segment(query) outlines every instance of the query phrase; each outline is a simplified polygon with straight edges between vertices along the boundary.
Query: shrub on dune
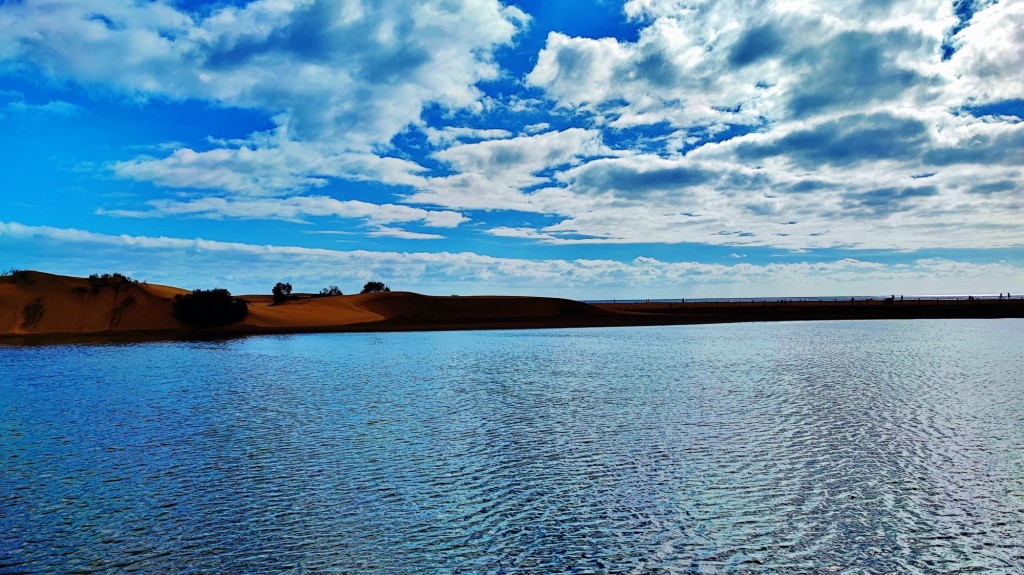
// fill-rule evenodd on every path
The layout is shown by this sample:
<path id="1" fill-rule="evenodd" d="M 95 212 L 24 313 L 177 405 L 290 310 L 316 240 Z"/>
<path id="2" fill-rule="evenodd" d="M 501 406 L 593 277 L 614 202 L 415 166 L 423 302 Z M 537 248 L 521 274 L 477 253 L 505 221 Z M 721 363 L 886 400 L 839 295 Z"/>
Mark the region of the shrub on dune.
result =
<path id="1" fill-rule="evenodd" d="M 362 290 L 361 294 L 371 293 L 375 293 L 390 292 L 390 289 L 383 282 L 377 281 L 370 281 L 365 284 Z"/>
<path id="2" fill-rule="evenodd" d="M 239 321 L 248 314 L 248 303 L 238 298 L 233 298 L 228 290 L 224 289 L 200 290 L 198 289 L 189 294 L 175 296 L 173 304 L 174 315 L 184 323 L 202 327 L 213 327 L 227 325 Z"/>

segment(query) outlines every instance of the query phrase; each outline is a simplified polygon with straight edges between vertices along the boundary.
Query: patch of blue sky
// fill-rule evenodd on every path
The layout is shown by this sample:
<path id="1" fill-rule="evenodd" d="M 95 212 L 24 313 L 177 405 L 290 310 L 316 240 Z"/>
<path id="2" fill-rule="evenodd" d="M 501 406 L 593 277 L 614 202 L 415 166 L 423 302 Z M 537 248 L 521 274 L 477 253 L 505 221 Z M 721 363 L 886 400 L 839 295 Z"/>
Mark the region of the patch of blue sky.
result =
<path id="1" fill-rule="evenodd" d="M 941 47 L 943 60 L 949 60 L 957 50 L 952 39 L 969 24 L 979 4 L 983 0 L 953 0 L 953 6 L 954 12 L 957 18 L 957 22 L 947 33 Z"/>
<path id="2" fill-rule="evenodd" d="M 604 130 L 602 134 L 604 143 L 612 148 L 620 150 L 628 150 L 636 153 L 666 155 L 677 151 L 668 148 L 668 140 L 678 131 L 667 122 L 659 122 L 654 124 L 639 125 L 622 128 Z"/>
<path id="3" fill-rule="evenodd" d="M 73 85 L 55 85 L 44 80 L 14 77 L 7 80 L 4 92 L 7 102 L 21 102 L 2 113 L 6 136 L 0 139 L 0 155 L 8 165 L 0 195 L 4 196 L 5 220 L 73 227 L 86 227 L 98 232 L 121 233 L 153 233 L 179 234 L 183 231 L 172 224 L 151 219 L 96 217 L 95 212 L 101 209 L 141 210 L 147 201 L 164 197 L 176 191 L 115 177 L 113 169 L 115 163 L 141 156 L 163 157 L 181 146 L 201 150 L 219 147 L 210 138 L 230 139 L 247 137 L 251 132 L 270 129 L 272 125 L 263 114 L 249 110 L 220 107 L 197 101 L 175 102 L 157 99 L 140 102 L 109 95 L 90 96 L 83 88 Z M 75 102 L 66 112 L 55 112 L 44 105 L 52 102 Z M 194 231 L 203 227 L 185 222 Z"/>
<path id="4" fill-rule="evenodd" d="M 226 7 L 232 7 L 241 8 L 254 2 L 254 0 L 172 0 L 172 4 L 177 8 L 190 14 L 197 17 L 206 17 Z"/>
<path id="5" fill-rule="evenodd" d="M 1012 99 L 989 103 L 982 105 L 962 107 L 963 111 L 975 117 L 994 116 L 1012 116 L 1020 119 L 1024 119 L 1024 98 L 1019 99 Z"/>

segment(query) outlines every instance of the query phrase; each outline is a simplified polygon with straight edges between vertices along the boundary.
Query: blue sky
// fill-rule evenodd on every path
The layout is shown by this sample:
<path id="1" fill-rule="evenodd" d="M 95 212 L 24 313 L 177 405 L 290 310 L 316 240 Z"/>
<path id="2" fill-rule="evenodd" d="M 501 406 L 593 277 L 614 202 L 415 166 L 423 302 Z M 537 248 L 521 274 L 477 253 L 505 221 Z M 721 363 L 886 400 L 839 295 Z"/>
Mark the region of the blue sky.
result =
<path id="1" fill-rule="evenodd" d="M 628 0 L 624 2 L 441 0 L 420 2 L 333 0 L 193 1 L 25 0 L 0 3 L 0 266 L 77 275 L 118 271 L 153 283 L 261 294 L 279 280 L 311 292 L 333 283 L 350 293 L 370 279 L 422 293 L 555 295 L 580 299 L 917 293 L 993 293 L 1024 290 L 1024 2 L 987 0 L 862 2 Z"/>

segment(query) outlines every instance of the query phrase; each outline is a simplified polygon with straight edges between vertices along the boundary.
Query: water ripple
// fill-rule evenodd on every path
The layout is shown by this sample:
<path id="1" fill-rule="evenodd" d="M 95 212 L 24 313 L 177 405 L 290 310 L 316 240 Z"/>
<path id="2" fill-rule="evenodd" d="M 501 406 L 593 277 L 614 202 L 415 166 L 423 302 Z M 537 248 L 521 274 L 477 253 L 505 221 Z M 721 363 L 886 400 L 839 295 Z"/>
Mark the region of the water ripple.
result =
<path id="1" fill-rule="evenodd" d="M 222 342 L 0 349 L 0 573 L 691 573 L 1024 573 L 1024 325 L 1019 321 L 906 321 L 726 325 L 690 327 L 415 334 L 348 334 L 250 338 Z"/>

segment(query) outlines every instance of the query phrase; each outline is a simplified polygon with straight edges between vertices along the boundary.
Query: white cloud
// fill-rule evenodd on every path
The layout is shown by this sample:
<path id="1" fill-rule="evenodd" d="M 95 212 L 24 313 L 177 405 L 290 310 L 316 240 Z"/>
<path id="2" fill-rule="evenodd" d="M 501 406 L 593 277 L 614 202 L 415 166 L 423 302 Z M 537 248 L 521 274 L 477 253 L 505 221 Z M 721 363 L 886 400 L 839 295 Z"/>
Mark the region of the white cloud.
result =
<path id="1" fill-rule="evenodd" d="M 1024 124 L 994 124 L 986 137 L 991 144 L 984 147 L 978 131 L 968 130 L 964 139 L 949 139 L 938 145 L 927 125 L 913 119 L 884 116 L 844 118 L 838 124 L 822 123 L 778 134 L 751 135 L 681 158 L 667 159 L 651 154 L 598 158 L 555 174 L 561 186 L 544 188 L 518 198 L 536 211 L 563 216 L 559 222 L 540 226 L 497 226 L 489 231 L 492 235 L 529 239 L 548 244 L 655 243 L 687 243 L 740 246 L 771 246 L 793 250 L 834 248 L 911 250 L 939 246 L 950 248 L 1013 247 L 1024 241 L 1019 215 L 1022 206 L 1019 192 L 1024 170 L 1008 159 L 1024 143 Z M 882 137 L 892 148 L 878 145 Z"/>
<path id="2" fill-rule="evenodd" d="M 452 229 L 469 219 L 459 211 L 472 210 L 486 235 L 552 244 L 671 243 L 777 247 L 795 251 L 830 248 L 892 249 L 1018 247 L 1022 244 L 1024 122 L 1011 117 L 975 117 L 961 107 L 1018 99 L 1024 94 L 1024 2 L 977 3 L 971 21 L 954 35 L 953 3 L 917 0 L 808 3 L 785 0 L 629 0 L 623 10 L 641 28 L 636 41 L 574 37 L 552 31 L 524 82 L 531 92 L 485 96 L 479 86 L 500 77 L 494 50 L 512 42 L 529 20 L 520 10 L 489 0 L 402 2 L 279 0 L 219 6 L 194 15 L 160 2 L 28 0 L 0 5 L 0 59 L 8 69 L 35 67 L 58 79 L 109 87 L 137 98 L 195 99 L 256 110 L 274 121 L 274 129 L 235 139 L 210 139 L 211 150 L 180 146 L 166 155 L 135 157 L 109 165 L 116 176 L 169 188 L 174 195 L 136 205 L 106 206 L 97 213 L 126 217 L 270 218 L 297 221 L 315 217 L 359 218 L 373 234 L 418 239 L 435 236 L 391 226 L 405 223 Z M 325 189 L 344 196 L 344 181 L 381 183 L 411 206 L 329 198 Z M 407 130 L 420 130 L 433 150 L 403 150 L 391 138 Z M 496 209 L 546 215 L 514 224 L 488 222 Z M 421 112 L 430 105 L 441 109 L 440 120 L 427 120 Z M 62 110 L 62 101 L 22 106 Z M 953 56 L 943 62 L 943 42 L 952 42 Z M 497 109 L 502 128 L 486 122 Z M 519 130 L 508 117 L 518 114 L 525 125 Z"/>
<path id="3" fill-rule="evenodd" d="M 80 230 L 0 222 L 0 245 L 12 248 L 9 263 L 24 270 L 39 266 L 38 251 L 66 254 L 53 272 L 85 275 L 98 271 L 119 271 L 147 281 L 187 287 L 227 287 L 236 293 L 262 293 L 282 279 L 312 290 L 326 283 L 359 285 L 369 279 L 384 280 L 394 289 L 405 289 L 427 293 L 491 293 L 549 295 L 582 299 L 593 298 L 836 295 L 906 293 L 986 293 L 996 287 L 1024 286 L 1024 271 L 1019 262 L 974 263 L 940 258 L 928 258 L 895 265 L 849 258 L 830 261 L 762 264 L 739 263 L 667 262 L 642 255 L 629 262 L 595 259 L 544 259 L 499 258 L 467 252 L 454 253 L 349 251 L 177 238 L 101 234 Z"/>
<path id="4" fill-rule="evenodd" d="M 436 234 L 413 232 L 397 228 L 382 226 L 366 234 L 372 237 L 392 237 L 411 240 L 423 240 L 442 239 L 444 236 Z"/>
<path id="5" fill-rule="evenodd" d="M 1021 98 L 1024 93 L 1024 2 L 998 2 L 990 4 L 974 14 L 970 24 L 958 33 L 952 42 L 957 49 L 951 60 L 950 65 L 954 79 L 950 88 L 957 103 L 981 104 Z"/>
<path id="6" fill-rule="evenodd" d="M 165 187 L 223 191 L 250 196 L 288 195 L 309 188 L 321 187 L 328 183 L 328 178 L 342 178 L 354 180 L 367 180 L 400 185 L 415 185 L 422 182 L 422 167 L 410 161 L 366 153 L 338 152 L 317 144 L 303 144 L 275 138 L 252 147 L 244 145 L 231 148 L 221 148 L 200 152 L 187 148 L 182 148 L 163 158 L 141 157 L 113 164 L 113 172 L 119 177 L 152 182 Z"/>
<path id="7" fill-rule="evenodd" d="M 463 143 L 467 140 L 481 140 L 502 139 L 511 137 L 512 133 L 503 129 L 486 129 L 448 126 L 439 129 L 430 127 L 424 127 L 423 131 L 427 138 L 430 144 L 436 147 L 447 147 L 453 144 L 459 144 Z"/>
<path id="8" fill-rule="evenodd" d="M 533 228 L 525 227 L 509 227 L 501 226 L 489 229 L 486 233 L 497 237 L 518 238 L 524 239 L 539 240 L 547 242 L 553 242 L 560 239 L 551 234 L 541 232 Z"/>
<path id="9" fill-rule="evenodd" d="M 560 131 L 554 131 L 541 134 L 455 146 L 436 153 L 434 157 L 450 165 L 458 171 L 479 173 L 489 176 L 499 176 L 513 173 L 528 176 L 547 168 L 578 162 L 581 158 L 608 153 L 601 143 L 600 134 L 595 131 L 576 128 Z M 534 182 L 533 178 L 525 177 L 524 182 Z"/>
<path id="10" fill-rule="evenodd" d="M 280 0 L 220 6 L 205 14 L 189 14 L 163 2 L 33 0 L 0 6 L 0 61 L 9 66 L 38 68 L 56 79 L 115 88 L 141 98 L 199 99 L 229 106 L 258 109 L 277 124 L 273 141 L 258 136 L 241 145 L 203 151 L 182 148 L 163 158 L 144 157 L 117 163 L 114 171 L 121 176 L 171 187 L 203 188 L 246 193 L 279 193 L 323 185 L 325 177 L 367 177 L 406 184 L 417 167 L 361 171 L 376 149 L 418 119 L 425 105 L 435 104 L 451 109 L 480 110 L 484 104 L 477 83 L 499 75 L 491 53 L 498 46 L 509 43 L 530 19 L 515 7 L 504 7 L 496 0 L 406 2 L 387 0 L 365 5 L 362 1 Z M 386 157 L 378 162 L 398 162 Z"/>
<path id="11" fill-rule="evenodd" d="M 428 210 L 395 204 L 376 204 L 354 200 L 341 200 L 324 196 L 297 196 L 286 198 L 236 199 L 209 196 L 191 200 L 154 200 L 149 202 L 150 210 L 100 210 L 97 214 L 118 217 L 153 217 L 194 216 L 210 218 L 272 219 L 298 222 L 310 217 L 331 217 L 364 219 L 371 223 L 386 224 L 401 222 L 418 222 L 428 226 L 442 228 L 453 228 L 469 220 L 463 214 L 451 211 Z"/>
<path id="12" fill-rule="evenodd" d="M 354 149 L 384 142 L 418 118 L 421 108 L 430 101 L 454 108 L 478 107 L 481 95 L 475 84 L 498 73 L 490 55 L 496 46 L 510 42 L 527 19 L 518 9 L 502 7 L 496 0 L 479 0 L 456 3 L 379 1 L 368 7 L 356 0 L 339 2 L 292 0 L 247 3 L 244 7 L 222 6 L 206 16 L 191 15 L 159 2 L 33 0 L 0 8 L 0 28 L 6 41 L 0 43 L 0 58 L 30 63 L 58 78 L 116 86 L 144 97 L 197 98 L 232 106 L 253 107 L 278 115 L 293 137 L 303 141 L 341 140 Z"/>
<path id="13" fill-rule="evenodd" d="M 436 205 L 453 208 L 490 209 L 512 209 L 534 212 L 544 212 L 548 207 L 536 203 L 537 196 L 526 194 L 524 190 L 550 183 L 552 174 L 544 172 L 579 164 L 589 157 L 616 154 L 604 145 L 599 131 L 572 128 L 565 130 L 454 146 L 434 154 L 434 158 L 450 166 L 457 173 L 451 176 L 428 178 L 420 186 L 420 190 L 406 199 L 411 203 Z"/>
<path id="14" fill-rule="evenodd" d="M 883 7 L 877 3 L 795 3 L 782 1 L 748 2 L 714 1 L 649 1 L 627 2 L 626 14 L 645 23 L 636 42 L 622 42 L 612 38 L 575 38 L 552 32 L 527 82 L 541 88 L 560 105 L 588 110 L 615 128 L 663 122 L 682 128 L 706 127 L 721 123 L 752 126 L 839 109 L 850 111 L 882 101 L 911 105 L 929 96 L 932 84 L 938 80 L 939 48 L 946 30 L 955 22 L 950 6 L 926 2 L 895 2 Z"/>
<path id="15" fill-rule="evenodd" d="M 949 5 L 923 1 L 812 4 L 768 1 L 762 3 L 649 1 L 628 2 L 625 13 L 644 24 L 635 43 L 609 38 L 575 38 L 553 31 L 527 80 L 562 107 L 582 113 L 600 126 L 606 142 L 619 129 L 665 122 L 679 130 L 664 140 L 666 148 L 612 152 L 562 168 L 532 171 L 550 176 L 549 181 L 494 177 L 472 164 L 454 164 L 462 173 L 447 188 L 432 180 L 430 191 L 414 195 L 409 200 L 453 207 L 514 209 L 562 216 L 556 224 L 493 227 L 489 234 L 554 244 L 637 243 L 653 242 L 778 247 L 794 250 L 837 248 L 893 249 L 1015 247 L 1024 242 L 1024 224 L 1019 222 L 1024 124 L 1014 118 L 976 118 L 957 109 L 967 100 L 956 93 L 982 83 L 976 102 L 992 102 L 1023 93 L 1017 55 L 1021 46 L 1020 3 L 986 6 L 954 39 L 958 49 L 951 62 L 942 62 L 942 43 L 957 20 Z M 744 123 L 755 131 L 720 144 L 705 144 L 702 140 Z M 988 55 L 1017 50 L 1001 59 Z"/>

